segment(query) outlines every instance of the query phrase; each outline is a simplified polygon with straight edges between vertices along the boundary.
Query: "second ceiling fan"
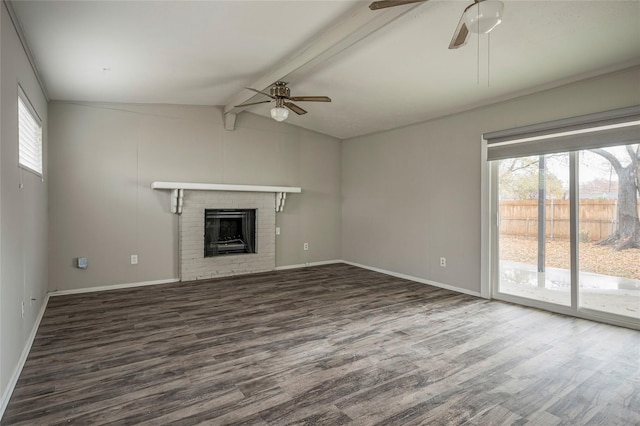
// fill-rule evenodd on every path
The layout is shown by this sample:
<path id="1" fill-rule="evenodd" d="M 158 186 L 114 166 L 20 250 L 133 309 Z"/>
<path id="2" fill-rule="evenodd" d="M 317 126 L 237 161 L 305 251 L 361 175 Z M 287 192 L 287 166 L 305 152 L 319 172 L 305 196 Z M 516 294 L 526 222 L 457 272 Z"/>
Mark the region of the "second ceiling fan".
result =
<path id="1" fill-rule="evenodd" d="M 485 34 L 489 32 L 502 22 L 503 2 L 496 0 L 474 0 L 474 2 L 465 8 L 449 45 L 449 49 L 456 49 L 465 45 L 467 41 L 470 32 L 481 33 Z M 369 7 L 372 10 L 376 10 L 408 4 L 425 2 L 429 0 L 382 0 L 371 3 Z"/>
<path id="2" fill-rule="evenodd" d="M 280 81 L 276 81 L 270 88 L 270 93 L 247 87 L 247 89 L 270 98 L 272 100 L 267 100 L 236 105 L 235 107 L 245 107 L 275 101 L 276 105 L 271 110 L 271 115 L 274 120 L 279 121 L 284 121 L 288 116 L 290 110 L 299 115 L 307 114 L 307 111 L 290 101 L 303 102 L 331 102 L 330 98 L 326 96 L 300 96 L 292 97 L 286 82 Z"/>

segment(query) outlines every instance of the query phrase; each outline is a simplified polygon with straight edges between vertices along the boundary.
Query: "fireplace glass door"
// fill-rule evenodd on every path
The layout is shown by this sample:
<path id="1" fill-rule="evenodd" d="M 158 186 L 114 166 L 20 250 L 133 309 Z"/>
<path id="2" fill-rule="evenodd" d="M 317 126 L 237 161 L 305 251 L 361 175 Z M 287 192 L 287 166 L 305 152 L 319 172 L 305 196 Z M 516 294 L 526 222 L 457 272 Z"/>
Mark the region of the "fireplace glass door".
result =
<path id="1" fill-rule="evenodd" d="M 234 254 L 239 254 L 256 253 L 256 236 L 255 231 L 256 213 L 256 209 L 205 209 L 204 257 L 210 257 Z"/>

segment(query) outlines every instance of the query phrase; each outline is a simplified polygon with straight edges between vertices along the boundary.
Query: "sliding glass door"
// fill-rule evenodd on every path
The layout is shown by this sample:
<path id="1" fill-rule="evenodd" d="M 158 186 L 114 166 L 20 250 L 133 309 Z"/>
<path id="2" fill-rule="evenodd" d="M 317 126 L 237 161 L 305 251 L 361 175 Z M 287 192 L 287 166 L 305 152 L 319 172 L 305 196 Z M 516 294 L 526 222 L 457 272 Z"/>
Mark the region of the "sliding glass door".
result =
<path id="1" fill-rule="evenodd" d="M 496 193 L 498 197 L 498 224 L 497 231 L 498 239 L 499 277 L 496 290 L 500 293 L 557 305 L 571 306 L 570 227 L 569 194 L 569 154 L 554 154 L 505 159 L 499 162 L 497 188 Z"/>
<path id="2" fill-rule="evenodd" d="M 640 321 L 640 247 L 636 247 L 640 241 L 640 223 L 637 218 L 640 208 L 637 191 L 640 181 L 636 169 L 639 158 L 638 145 L 628 145 L 599 149 L 579 151 L 579 209 L 580 213 L 578 222 L 579 244 L 579 296 L 579 309 L 625 317 Z"/>
<path id="3" fill-rule="evenodd" d="M 605 138 L 601 147 L 590 137 L 587 149 L 568 149 L 562 152 L 554 145 L 544 143 L 509 146 L 497 143 L 492 157 L 489 149 L 491 231 L 489 248 L 491 260 L 490 287 L 492 297 L 566 314 L 640 328 L 640 143 L 615 145 Z"/>

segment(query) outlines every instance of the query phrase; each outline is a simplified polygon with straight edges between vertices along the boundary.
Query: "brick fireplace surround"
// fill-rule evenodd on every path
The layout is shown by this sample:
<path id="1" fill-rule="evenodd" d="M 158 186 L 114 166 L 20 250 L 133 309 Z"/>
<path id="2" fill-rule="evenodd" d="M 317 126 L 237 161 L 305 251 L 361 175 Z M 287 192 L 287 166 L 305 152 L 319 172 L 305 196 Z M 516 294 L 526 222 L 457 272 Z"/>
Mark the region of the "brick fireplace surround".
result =
<path id="1" fill-rule="evenodd" d="M 185 190 L 183 200 L 182 213 L 179 220 L 179 245 L 180 277 L 182 281 L 187 281 L 269 271 L 275 269 L 275 230 L 276 196 L 273 192 L 223 191 L 193 191 Z M 256 254 L 240 254 L 211 257 L 204 258 L 204 223 L 205 209 L 256 209 Z"/>

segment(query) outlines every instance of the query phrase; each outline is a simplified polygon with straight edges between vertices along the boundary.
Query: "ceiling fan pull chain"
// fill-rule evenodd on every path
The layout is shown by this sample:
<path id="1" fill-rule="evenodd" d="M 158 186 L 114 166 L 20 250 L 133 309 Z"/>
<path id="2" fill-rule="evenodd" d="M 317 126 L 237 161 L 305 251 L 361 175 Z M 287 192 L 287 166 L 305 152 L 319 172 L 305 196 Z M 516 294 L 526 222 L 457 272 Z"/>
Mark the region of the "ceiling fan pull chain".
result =
<path id="1" fill-rule="evenodd" d="M 480 34 L 477 34 L 477 50 L 476 54 L 477 58 L 477 85 L 479 85 L 480 79 L 480 69 L 479 71 L 480 65 Z"/>
<path id="2" fill-rule="evenodd" d="M 490 57 L 491 59 L 490 52 L 491 36 L 489 32 L 487 35 L 487 87 L 490 87 Z"/>
<path id="3" fill-rule="evenodd" d="M 480 36 L 479 27 L 480 21 L 481 20 L 477 19 L 475 25 L 476 23 L 477 45 L 477 84 L 479 87 L 480 79 Z M 476 1 L 475 4 L 476 9 L 477 7 L 477 16 L 480 16 L 480 3 Z"/>

